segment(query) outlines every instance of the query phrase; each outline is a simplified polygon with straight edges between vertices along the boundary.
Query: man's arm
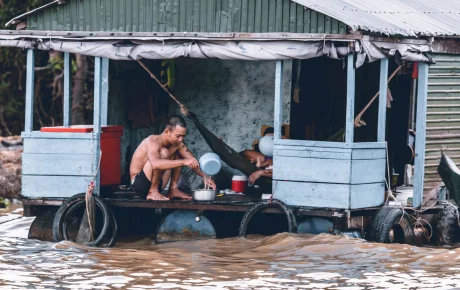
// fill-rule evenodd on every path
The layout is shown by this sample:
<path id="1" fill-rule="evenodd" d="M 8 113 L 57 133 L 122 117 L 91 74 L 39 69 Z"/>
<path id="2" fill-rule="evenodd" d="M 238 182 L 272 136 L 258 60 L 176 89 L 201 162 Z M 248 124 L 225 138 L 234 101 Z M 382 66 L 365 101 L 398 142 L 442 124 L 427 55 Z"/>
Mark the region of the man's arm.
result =
<path id="1" fill-rule="evenodd" d="M 260 170 L 253 173 L 249 176 L 249 180 L 248 178 L 250 184 L 254 184 L 254 182 L 258 179 L 263 176 L 272 178 L 273 174 L 273 170 L 272 169 L 268 169 L 266 170 Z"/>
<path id="2" fill-rule="evenodd" d="M 263 172 L 262 176 L 267 177 L 273 177 L 273 170 L 271 169 L 266 169 L 268 170 L 263 170 Z"/>
<path id="3" fill-rule="evenodd" d="M 184 143 L 182 143 L 179 148 L 178 152 L 181 157 L 185 159 L 196 159 Z M 199 166 L 195 167 L 197 168 L 191 168 L 196 174 L 202 177 L 206 176 L 205 175 L 199 168 Z"/>
<path id="4" fill-rule="evenodd" d="M 256 166 L 260 168 L 264 168 L 269 166 L 272 165 L 273 161 L 272 159 L 267 159 L 262 162 L 261 163 L 259 156 L 257 159 Z"/>
<path id="5" fill-rule="evenodd" d="M 204 182 L 204 183 L 208 183 L 211 188 L 215 190 L 216 189 L 216 185 L 212 178 L 207 178 L 205 174 L 199 169 L 199 166 L 195 167 L 197 168 L 191 168 L 195 173 L 203 178 Z M 187 158 L 188 159 L 192 158 L 196 160 L 192 153 L 190 152 L 185 144 L 181 144 L 180 146 L 181 146 L 179 150 L 178 151 L 179 155 L 183 158 Z"/>
<path id="6" fill-rule="evenodd" d="M 193 169 L 198 167 L 198 162 L 194 159 L 172 160 L 166 159 L 162 159 L 160 155 L 160 145 L 156 141 L 152 140 L 148 140 L 147 144 L 147 151 L 148 159 L 151 165 L 154 170 L 162 170 L 162 171 L 179 167 L 183 166 L 187 166 Z"/>

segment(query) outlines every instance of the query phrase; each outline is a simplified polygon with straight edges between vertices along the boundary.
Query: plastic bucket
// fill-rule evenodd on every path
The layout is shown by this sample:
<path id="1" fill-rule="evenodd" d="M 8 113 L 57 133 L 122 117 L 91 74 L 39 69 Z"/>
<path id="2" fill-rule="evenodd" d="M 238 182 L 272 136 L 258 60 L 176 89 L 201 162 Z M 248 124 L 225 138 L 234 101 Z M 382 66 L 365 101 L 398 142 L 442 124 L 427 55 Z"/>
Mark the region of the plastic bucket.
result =
<path id="1" fill-rule="evenodd" d="M 239 192 L 243 193 L 246 192 L 248 184 L 248 178 L 245 176 L 238 176 L 234 175 L 232 179 L 232 190 L 235 192 Z"/>
<path id="2" fill-rule="evenodd" d="M 220 171 L 221 167 L 221 160 L 219 156 L 217 154 L 213 153 L 207 153 L 203 155 L 202 155 L 199 161 L 201 170 L 207 175 L 211 176 L 216 174 Z"/>

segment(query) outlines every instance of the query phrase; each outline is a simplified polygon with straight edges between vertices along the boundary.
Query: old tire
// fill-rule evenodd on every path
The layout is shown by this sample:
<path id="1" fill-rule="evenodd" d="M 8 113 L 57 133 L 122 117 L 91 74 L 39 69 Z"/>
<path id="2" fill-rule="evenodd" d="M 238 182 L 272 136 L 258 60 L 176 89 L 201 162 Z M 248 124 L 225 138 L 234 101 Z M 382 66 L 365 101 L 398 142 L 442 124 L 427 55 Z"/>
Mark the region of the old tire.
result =
<path id="1" fill-rule="evenodd" d="M 413 245 L 415 241 L 414 236 L 414 231 L 410 216 L 400 208 L 387 207 L 383 207 L 375 217 L 371 226 L 369 234 L 369 240 L 381 243 L 400 243 Z"/>
<path id="2" fill-rule="evenodd" d="M 452 205 L 448 205 L 437 215 L 436 238 L 436 243 L 439 245 L 452 245 L 458 241 L 458 235 L 460 231 L 458 220 L 458 208 Z"/>
<path id="3" fill-rule="evenodd" d="M 247 211 L 242 219 L 239 230 L 239 237 L 245 237 L 249 223 L 252 217 L 258 212 L 263 209 L 271 207 L 277 207 L 281 208 L 284 212 L 287 218 L 288 224 L 288 233 L 295 233 L 297 230 L 297 224 L 295 216 L 292 209 L 282 202 L 276 199 L 274 200 L 268 200 L 262 201 L 254 205 Z"/>
<path id="4" fill-rule="evenodd" d="M 109 217 L 108 227 L 103 227 L 100 233 L 96 239 L 88 245 L 90 246 L 113 247 L 116 242 L 117 233 L 118 229 L 117 223 L 114 215 L 111 209 L 104 203 L 100 204 L 96 201 L 96 206 L 98 206 L 102 211 L 105 215 L 105 211 Z M 70 206 L 65 214 L 61 220 L 62 222 L 61 227 L 63 240 L 69 240 L 67 229 L 67 225 L 68 217 L 72 216 L 75 211 L 81 208 L 85 208 L 86 204 L 85 199 L 82 200 L 78 200 Z M 108 242 L 102 245 L 102 242 L 108 239 L 109 238 Z M 104 219 L 104 225 L 106 224 Z"/>
<path id="5" fill-rule="evenodd" d="M 74 210 L 81 204 L 85 204 L 85 194 L 77 194 L 61 205 L 57 212 L 53 221 L 53 238 L 56 243 L 64 239 L 63 232 L 63 225 L 66 221 L 68 213 L 71 209 Z M 95 200 L 96 206 L 102 211 L 103 215 L 103 226 L 101 232 L 95 240 L 86 245 L 90 246 L 98 246 L 105 237 L 110 228 L 110 224 L 111 220 L 110 211 L 109 207 L 97 196 L 93 196 Z"/>
<path id="6" fill-rule="evenodd" d="M 62 230 L 59 226 L 60 221 L 62 218 L 64 214 L 68 209 L 70 205 L 71 205 L 76 201 L 82 198 L 82 197 L 85 198 L 86 194 L 84 193 L 80 193 L 82 194 L 77 194 L 71 197 L 65 201 L 64 202 L 59 208 L 55 214 L 53 221 L 53 228 L 52 226 L 53 238 L 54 242 L 58 242 L 63 240 L 62 231 Z"/>

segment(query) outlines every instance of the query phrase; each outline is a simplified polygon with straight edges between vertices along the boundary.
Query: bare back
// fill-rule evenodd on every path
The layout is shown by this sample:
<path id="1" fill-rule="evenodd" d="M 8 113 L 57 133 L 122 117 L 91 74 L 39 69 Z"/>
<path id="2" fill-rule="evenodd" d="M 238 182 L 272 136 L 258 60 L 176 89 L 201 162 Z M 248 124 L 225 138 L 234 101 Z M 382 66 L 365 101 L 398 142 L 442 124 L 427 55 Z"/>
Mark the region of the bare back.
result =
<path id="1" fill-rule="evenodd" d="M 130 166 L 130 173 L 131 179 L 140 172 L 141 172 L 144 166 L 148 159 L 148 154 L 149 154 L 148 150 L 154 150 L 159 154 L 161 149 L 164 148 L 168 149 L 169 153 L 169 156 L 173 156 L 180 148 L 180 146 L 175 146 L 171 145 L 162 147 L 160 140 L 160 135 L 151 135 L 144 139 L 139 145 L 133 155 Z"/>

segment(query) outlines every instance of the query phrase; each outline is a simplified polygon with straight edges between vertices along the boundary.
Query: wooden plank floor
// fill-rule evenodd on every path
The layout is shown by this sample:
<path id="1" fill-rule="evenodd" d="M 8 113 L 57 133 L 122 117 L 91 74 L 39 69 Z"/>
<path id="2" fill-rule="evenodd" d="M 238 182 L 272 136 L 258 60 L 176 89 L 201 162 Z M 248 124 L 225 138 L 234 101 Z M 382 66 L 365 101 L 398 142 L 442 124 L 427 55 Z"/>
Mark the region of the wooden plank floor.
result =
<path id="1" fill-rule="evenodd" d="M 103 199 L 112 206 L 130 208 L 174 209 L 193 210 L 219 211 L 236 212 L 245 212 L 253 205 L 261 201 L 260 198 L 247 195 L 225 195 L 217 198 L 213 201 L 174 200 L 168 201 L 150 201 L 135 196 L 132 192 L 124 191 L 122 192 L 116 192 L 109 197 Z M 333 217 L 346 218 L 346 211 L 342 209 L 335 209 L 300 207 L 294 207 L 294 211 L 296 215 L 311 216 Z M 41 199 L 23 199 L 23 204 L 26 205 L 36 206 L 45 205 L 60 206 L 65 199 L 63 198 L 43 198 Z M 377 213 L 380 207 L 351 210 L 351 216 L 371 216 Z M 397 199 L 401 201 L 406 198 L 410 191 L 409 189 L 404 189 L 398 194 Z M 262 212 L 273 213 L 283 213 L 282 209 L 274 208 L 267 208 Z M 439 207 L 431 207 L 430 212 L 439 210 Z M 407 205 L 403 204 L 406 210 L 413 211 L 413 209 L 405 207 Z"/>

